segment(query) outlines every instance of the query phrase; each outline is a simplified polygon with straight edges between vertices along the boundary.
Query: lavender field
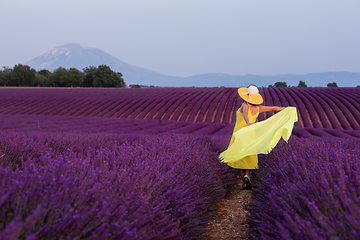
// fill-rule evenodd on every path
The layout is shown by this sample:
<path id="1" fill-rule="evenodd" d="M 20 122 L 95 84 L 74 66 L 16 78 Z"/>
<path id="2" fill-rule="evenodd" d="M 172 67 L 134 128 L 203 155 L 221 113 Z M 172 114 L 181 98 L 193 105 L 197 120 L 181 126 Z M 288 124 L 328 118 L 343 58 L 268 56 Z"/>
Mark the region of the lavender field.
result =
<path id="1" fill-rule="evenodd" d="M 214 147 L 216 142 L 209 139 L 171 136 L 165 137 L 126 135 L 115 135 L 59 133 L 2 133 L 0 139 L 1 158 L 0 179 L 1 232 L 0 239 L 154 239 L 170 239 L 195 238 L 204 233 L 204 225 L 208 220 L 207 211 L 226 194 L 227 188 L 236 176 L 222 164 L 218 163 Z"/>
<path id="2" fill-rule="evenodd" d="M 236 88 L 154 88 L 132 89 L 63 89 L 55 88 L 43 89 L 31 88 L 33 89 L 0 88 L 1 103 L 0 108 L 3 123 L 0 129 L 48 129 L 65 131 L 69 129 L 79 131 L 123 133 L 145 133 L 149 134 L 168 133 L 191 133 L 211 135 L 216 134 L 222 135 L 231 132 L 235 116 L 234 111 L 240 107 L 241 102 Z M 264 105 L 293 106 L 298 108 L 299 121 L 295 125 L 294 135 L 301 137 L 319 136 L 360 137 L 360 88 L 259 88 L 260 92 L 264 97 Z M 272 111 L 258 115 L 260 121 L 272 116 Z M 12 124 L 15 120 L 19 124 Z"/>
<path id="3" fill-rule="evenodd" d="M 0 223 L 0 239 L 202 239 L 206 237 L 205 229 L 214 205 L 228 193 L 236 179 L 236 171 L 218 161 L 218 154 L 226 148 L 232 131 L 235 111 L 241 104 L 235 88 L 154 88 L 132 89 L 88 89 L 0 88 Z M 360 236 L 359 199 L 360 124 L 360 88 L 260 88 L 266 105 L 297 106 L 299 117 L 288 145 L 282 142 L 268 155 L 260 155 L 260 169 L 255 171 L 253 180 L 259 188 L 253 189 L 254 200 L 250 208 L 252 226 L 250 233 L 256 239 L 356 239 Z M 259 121 L 270 117 L 273 113 L 259 115 Z"/>
<path id="4" fill-rule="evenodd" d="M 260 187 L 253 190 L 254 198 L 250 208 L 252 226 L 250 234 L 256 239 L 356 239 L 360 239 L 360 147 L 360 140 L 331 137 L 325 137 L 320 139 L 292 138 L 288 145 L 283 144 L 275 149 L 267 156 L 263 158 L 256 174 L 256 184 Z"/>

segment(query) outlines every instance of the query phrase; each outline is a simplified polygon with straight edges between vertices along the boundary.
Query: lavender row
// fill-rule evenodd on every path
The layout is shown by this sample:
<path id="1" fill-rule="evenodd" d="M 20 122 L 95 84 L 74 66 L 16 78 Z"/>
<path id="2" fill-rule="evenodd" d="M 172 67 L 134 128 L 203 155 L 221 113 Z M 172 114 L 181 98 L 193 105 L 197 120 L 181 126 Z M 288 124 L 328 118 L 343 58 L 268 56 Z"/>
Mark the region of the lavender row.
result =
<path id="1" fill-rule="evenodd" d="M 211 106 L 213 102 L 220 93 L 223 92 L 223 89 L 219 89 L 217 92 L 208 94 L 208 95 L 203 101 L 203 103 L 201 107 L 201 110 L 198 115 L 196 119 L 196 122 L 205 122 L 206 117 L 209 112 Z M 211 113 L 210 114 L 211 116 Z"/>
<path id="2" fill-rule="evenodd" d="M 1 166 L 0 171 L 0 223 L 0 239 L 136 239 L 189 239 L 200 238 L 205 232 L 204 227 L 209 220 L 209 212 L 214 204 L 226 194 L 228 186 L 235 181 L 235 175 L 231 173 L 226 165 L 219 163 L 215 150 L 218 145 L 209 138 L 183 137 L 174 135 L 164 136 L 117 135 L 48 133 L 17 133 L 1 132 L 0 137 Z"/>
<path id="3" fill-rule="evenodd" d="M 180 98 L 182 94 L 174 94 L 171 96 L 170 94 L 169 97 L 163 98 L 167 100 L 164 101 L 163 99 L 163 104 L 157 104 L 154 108 L 153 106 L 152 109 L 156 108 L 160 105 L 158 109 L 152 117 L 150 118 L 150 115 L 147 116 L 148 119 L 152 119 L 162 120 L 164 115 L 173 104 Z M 142 112 L 142 110 L 138 109 L 137 110 L 138 112 Z"/>
<path id="4" fill-rule="evenodd" d="M 267 106 L 273 106 L 274 104 L 271 96 L 269 92 L 269 88 L 263 88 L 263 92 L 264 94 L 263 96 L 264 102 L 263 104 Z M 267 112 L 262 114 L 263 115 L 265 115 L 264 119 L 266 119 L 272 116 L 273 114 L 273 112 Z"/>
<path id="5" fill-rule="evenodd" d="M 279 96 L 284 96 L 279 98 L 283 99 L 282 100 L 282 102 L 286 102 L 289 104 L 284 104 L 281 106 L 285 107 L 287 106 L 298 107 L 294 100 L 291 96 L 289 92 L 289 91 L 286 90 L 288 89 L 280 88 L 276 90 L 279 92 Z M 302 119 L 300 112 L 298 110 L 299 121 L 294 124 L 295 127 L 302 127 L 304 126 L 301 119 Z"/>
<path id="6" fill-rule="evenodd" d="M 214 121 L 215 122 L 224 122 L 223 117 L 223 112 L 227 104 L 228 100 L 234 93 L 235 90 L 236 92 L 236 89 L 227 89 L 227 90 L 224 96 L 219 103 L 216 104 L 217 106 Z"/>
<path id="7" fill-rule="evenodd" d="M 176 100 L 173 105 L 168 108 L 170 109 L 168 109 L 163 117 L 163 119 L 177 120 L 178 116 L 176 116 L 176 113 L 182 108 L 180 108 L 182 103 L 190 96 L 192 95 L 189 91 L 188 93 L 184 93 L 180 95 L 182 96 Z"/>
<path id="8" fill-rule="evenodd" d="M 328 121 L 329 123 L 333 129 L 341 129 L 341 126 L 338 120 L 335 115 L 334 115 L 332 110 L 330 107 L 322 97 L 315 93 L 311 92 L 309 92 L 319 104 L 323 110 L 322 110 L 328 118 L 329 119 Z M 319 107 L 318 110 L 320 110 L 321 111 Z"/>
<path id="9" fill-rule="evenodd" d="M 303 119 L 305 127 L 323 128 L 319 120 L 318 114 L 318 110 L 320 115 L 323 111 L 319 108 L 313 107 L 314 103 L 311 102 L 311 98 L 310 98 L 304 94 L 304 91 L 298 91 L 294 90 L 292 94 L 298 96 L 297 100 L 302 102 L 300 103 L 302 104 L 298 104 L 300 111 L 303 111 L 303 116 L 309 115 L 308 116 L 304 121 Z M 309 117 L 312 116 L 314 117 Z"/>
<path id="10" fill-rule="evenodd" d="M 229 96 L 228 101 L 225 108 L 224 109 L 222 118 L 221 123 L 226 123 L 230 120 L 227 120 L 232 118 L 230 116 L 234 113 L 232 112 L 236 111 L 234 104 L 235 106 L 236 99 L 240 98 L 238 96 L 238 95 L 237 91 L 234 91 L 230 97 Z"/>
<path id="11" fill-rule="evenodd" d="M 324 95 L 327 95 L 328 98 L 332 99 L 339 109 L 341 109 L 346 119 L 346 121 L 352 126 L 347 126 L 347 129 L 353 129 L 360 130 L 360 125 L 359 127 L 360 121 L 360 111 L 359 113 L 360 107 L 360 101 L 357 102 L 352 98 L 345 99 L 342 95 L 335 95 L 334 93 L 330 92 L 324 92 Z"/>
<path id="12" fill-rule="evenodd" d="M 318 100 L 322 101 L 322 99 L 317 99 L 317 95 L 312 96 L 312 94 L 307 92 L 308 91 L 303 91 L 301 92 L 302 96 L 308 100 L 307 103 L 311 109 L 311 105 L 312 103 L 313 107 L 313 111 L 309 114 L 312 116 L 318 114 L 319 118 L 320 119 L 314 118 L 311 119 L 313 122 L 314 127 L 316 127 L 332 128 L 332 127 L 328 121 L 325 112 L 329 112 L 330 111 L 329 107 L 328 109 L 323 101 L 322 105 Z M 333 123 L 334 128 L 338 128 L 337 122 L 335 121 L 333 117 L 330 118 L 332 125 Z M 310 105 L 308 102 L 310 102 L 311 104 Z"/>
<path id="13" fill-rule="evenodd" d="M 303 139 L 292 137 L 287 145 L 282 143 L 268 155 L 261 156 L 259 168 L 252 180 L 258 187 L 253 190 L 254 196 L 251 206 L 251 219 L 252 223 L 251 235 L 256 239 L 358 239 L 360 235 L 359 223 L 360 219 L 360 206 L 358 198 L 360 191 L 360 142 L 332 137 L 317 139 Z"/>
<path id="14" fill-rule="evenodd" d="M 163 107 L 167 104 L 170 99 L 172 100 L 174 96 L 174 95 L 176 96 L 177 95 L 178 97 L 179 94 L 169 94 L 168 97 L 160 98 L 160 102 L 155 105 L 151 108 L 150 107 L 149 112 L 145 118 L 146 119 L 154 119 L 154 117 L 156 117 Z M 159 116 L 158 119 L 161 119 L 161 116 Z"/>
<path id="15" fill-rule="evenodd" d="M 189 103 L 194 106 L 193 107 L 188 115 L 188 116 L 187 120 L 195 122 L 196 120 L 199 116 L 201 113 L 202 115 L 204 114 L 204 110 L 206 110 L 207 109 L 202 109 L 203 104 L 205 103 L 207 99 L 211 99 L 212 98 L 214 94 L 211 92 L 209 92 L 201 96 L 198 97 L 197 102 L 196 100 L 193 104 Z M 201 118 L 203 118 L 202 116 Z M 200 122 L 202 122 L 201 120 Z"/>
<path id="16" fill-rule="evenodd" d="M 292 134 L 296 136 L 296 137 L 303 138 L 324 137 L 336 137 L 347 138 L 351 138 L 355 137 L 356 138 L 360 138 L 360 130 L 352 130 L 332 129 L 326 129 L 312 128 L 308 128 L 294 127 Z M 358 139 L 353 139 L 356 140 Z"/>
<path id="17" fill-rule="evenodd" d="M 206 93 L 207 92 L 199 92 L 198 94 L 194 95 L 194 97 L 187 99 L 186 102 L 185 108 L 181 109 L 181 114 L 178 119 L 180 121 L 186 121 L 190 115 L 191 111 L 196 103 L 198 102 L 198 100 L 202 98 Z"/>
<path id="18" fill-rule="evenodd" d="M 345 112 L 347 111 L 347 108 L 340 110 L 339 106 L 334 102 L 338 100 L 335 98 L 329 98 L 325 93 L 321 95 L 321 97 L 329 106 L 329 107 L 333 112 L 340 124 L 342 129 L 351 129 L 351 127 L 349 125 L 344 113 Z"/>
<path id="19" fill-rule="evenodd" d="M 26 115 L 0 114 L 0 130 L 7 131 L 20 131 L 37 132 L 42 131 L 65 132 L 90 133 L 101 133 L 120 134 L 125 133 L 148 134 L 184 134 L 207 135 L 231 135 L 234 124 L 215 123 L 179 121 L 152 120 L 119 118 L 120 119 L 108 118 L 103 118 L 63 116 L 43 115 L 45 116 Z M 336 136 L 345 138 L 360 137 L 360 130 L 348 130 L 325 128 L 308 128 L 294 127 L 293 131 L 293 135 L 304 138 L 313 137 Z"/>
<path id="20" fill-rule="evenodd" d="M 307 107 L 311 107 L 305 105 L 303 100 L 295 93 L 297 93 L 296 89 L 290 89 L 289 94 L 294 100 L 297 106 L 297 109 L 300 114 L 299 115 L 300 119 L 301 118 L 303 125 L 303 127 L 313 127 L 312 123 L 311 125 L 311 120 Z M 313 116 L 314 118 L 316 117 L 314 116 Z"/>
<path id="21" fill-rule="evenodd" d="M 9 114 L 56 115 L 99 117 L 167 120 L 216 123 L 232 123 L 235 119 L 234 113 L 241 103 L 236 88 L 158 88 L 136 89 L 24 89 L 0 88 L 0 113 Z M 299 112 L 299 121 L 295 126 L 319 128 L 328 128 L 350 130 L 360 130 L 360 89 L 355 88 L 260 88 L 260 92 L 264 97 L 264 105 L 296 106 Z M 269 117 L 274 113 L 268 112 L 259 115 L 259 120 L 263 120 Z"/>
<path id="22" fill-rule="evenodd" d="M 220 92 L 213 96 L 215 97 L 208 109 L 207 112 L 207 114 L 205 118 L 205 122 L 213 122 L 215 121 L 215 117 L 218 110 L 217 109 L 218 104 L 222 101 L 221 100 L 229 90 L 227 89 Z"/>

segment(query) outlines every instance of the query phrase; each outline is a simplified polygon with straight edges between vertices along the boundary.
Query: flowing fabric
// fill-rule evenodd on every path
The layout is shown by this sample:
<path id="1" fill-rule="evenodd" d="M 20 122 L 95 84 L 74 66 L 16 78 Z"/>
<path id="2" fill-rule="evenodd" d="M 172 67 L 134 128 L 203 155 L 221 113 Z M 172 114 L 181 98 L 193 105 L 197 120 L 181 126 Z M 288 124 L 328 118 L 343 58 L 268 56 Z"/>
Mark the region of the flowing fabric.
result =
<path id="1" fill-rule="evenodd" d="M 257 154 L 269 154 L 279 141 L 281 137 L 287 142 L 291 135 L 294 124 L 298 119 L 297 112 L 295 107 L 288 107 L 265 120 L 242 128 L 236 131 L 235 128 L 229 148 L 221 153 L 219 157 L 221 161 L 230 164 L 236 162 L 245 158 L 245 157 Z"/>
<path id="2" fill-rule="evenodd" d="M 227 163 L 230 167 L 240 169 L 257 169 L 258 167 L 258 158 L 257 154 L 253 154 L 255 155 L 250 155 L 236 161 L 235 162 Z M 242 111 L 240 111 L 240 109 L 236 112 L 236 121 L 233 132 L 234 133 L 241 129 L 241 128 L 249 126 L 246 124 Z M 248 115 L 249 123 L 255 123 L 259 114 L 258 110 L 253 116 L 249 107 L 248 111 Z M 228 148 L 234 143 L 235 139 L 235 135 L 233 134 L 229 145 Z"/>

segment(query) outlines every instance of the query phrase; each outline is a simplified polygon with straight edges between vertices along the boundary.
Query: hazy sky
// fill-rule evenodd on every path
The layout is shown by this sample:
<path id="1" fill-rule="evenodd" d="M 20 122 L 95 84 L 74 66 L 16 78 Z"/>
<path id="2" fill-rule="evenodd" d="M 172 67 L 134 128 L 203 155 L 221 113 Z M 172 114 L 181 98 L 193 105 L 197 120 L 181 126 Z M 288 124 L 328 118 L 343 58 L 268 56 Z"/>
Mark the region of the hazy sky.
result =
<path id="1" fill-rule="evenodd" d="M 129 64 L 153 70 L 165 74 L 184 77 L 204 73 L 223 73 L 240 75 L 249 74 L 267 75 L 293 73 L 305 73 L 329 71 L 345 71 L 360 72 L 360 0 L 354 0 L 175 0 L 30 0 L 0 0 L 0 66 L 12 66 L 18 63 L 24 63 L 56 47 L 70 43 L 77 43 L 90 47 L 96 47 L 112 55 Z"/>

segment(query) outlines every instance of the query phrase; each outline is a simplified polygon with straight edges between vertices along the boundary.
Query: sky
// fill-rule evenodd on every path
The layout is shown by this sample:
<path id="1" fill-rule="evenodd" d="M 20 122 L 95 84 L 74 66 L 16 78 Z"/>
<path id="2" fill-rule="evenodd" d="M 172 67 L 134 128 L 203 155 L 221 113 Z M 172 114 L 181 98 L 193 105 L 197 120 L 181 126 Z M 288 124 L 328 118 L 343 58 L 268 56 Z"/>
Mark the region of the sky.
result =
<path id="1" fill-rule="evenodd" d="M 317 72 L 338 71 L 360 72 L 360 0 L 214 0 L 66 0 L 0 0 L 0 67 L 7 66 L 12 67 L 16 64 L 25 63 L 55 47 L 71 43 L 76 43 L 89 47 L 98 48 L 129 64 L 173 76 L 186 77 L 198 74 L 211 73 L 220 73 L 236 75 L 254 74 L 261 75 L 290 74 L 301 74 Z"/>

